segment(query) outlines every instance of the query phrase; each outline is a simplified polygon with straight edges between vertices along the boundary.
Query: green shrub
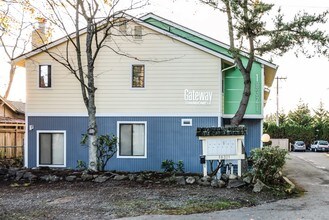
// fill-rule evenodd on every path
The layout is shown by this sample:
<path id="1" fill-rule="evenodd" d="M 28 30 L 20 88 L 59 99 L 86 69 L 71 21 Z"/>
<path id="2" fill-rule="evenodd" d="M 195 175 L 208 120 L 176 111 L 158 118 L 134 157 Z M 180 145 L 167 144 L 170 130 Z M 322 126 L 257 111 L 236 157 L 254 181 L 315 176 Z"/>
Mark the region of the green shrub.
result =
<path id="1" fill-rule="evenodd" d="M 178 163 L 176 163 L 171 160 L 167 160 L 169 159 L 162 161 L 161 168 L 162 170 L 163 168 L 164 172 L 175 173 L 184 173 L 184 164 L 182 160 L 179 160 Z"/>
<path id="2" fill-rule="evenodd" d="M 265 184 L 274 185 L 279 182 L 278 176 L 279 178 L 279 172 L 283 170 L 282 169 L 285 163 L 286 156 L 288 152 L 285 150 L 278 147 L 267 146 L 260 149 L 255 149 L 251 151 L 251 156 L 253 163 L 253 168 L 252 173 L 254 177 L 254 179 L 258 179 L 265 183 Z"/>

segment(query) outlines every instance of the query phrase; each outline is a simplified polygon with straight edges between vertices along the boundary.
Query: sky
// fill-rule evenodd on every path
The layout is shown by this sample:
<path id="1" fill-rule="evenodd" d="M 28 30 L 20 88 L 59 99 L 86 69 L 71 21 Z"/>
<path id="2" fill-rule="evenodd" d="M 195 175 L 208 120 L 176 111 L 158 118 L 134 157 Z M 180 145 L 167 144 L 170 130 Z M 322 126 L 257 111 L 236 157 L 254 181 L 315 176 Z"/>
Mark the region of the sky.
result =
<path id="1" fill-rule="evenodd" d="M 301 55 L 297 58 L 291 51 L 281 57 L 274 57 L 273 62 L 279 66 L 277 73 L 277 77 L 286 77 L 287 79 L 279 81 L 279 110 L 286 113 L 290 110 L 295 109 L 300 100 L 308 104 L 311 109 L 316 109 L 319 105 L 321 100 L 324 104 L 325 108 L 329 111 L 329 62 L 328 58 L 316 57 L 308 59 Z M 218 11 L 200 3 L 196 0 L 150 0 L 150 5 L 143 9 L 143 13 L 152 12 L 167 19 L 228 44 L 228 34 L 226 24 L 226 17 Z M 329 1 L 325 0 L 265 0 L 265 2 L 273 3 L 277 6 L 280 6 L 287 19 L 290 18 L 299 11 L 306 11 L 312 13 L 318 13 L 329 9 Z M 13 100 L 25 100 L 25 71 L 19 70 L 15 77 L 11 95 L 9 98 Z M 275 113 L 277 108 L 276 97 L 276 82 L 274 82 L 268 102 L 265 108 L 265 114 Z M 0 74 L 0 94 L 4 94 L 4 84 L 6 80 L 5 76 L 8 71 L 3 63 Z M 329 24 L 326 28 L 329 34 Z M 4 57 L 0 53 L 0 60 Z"/>

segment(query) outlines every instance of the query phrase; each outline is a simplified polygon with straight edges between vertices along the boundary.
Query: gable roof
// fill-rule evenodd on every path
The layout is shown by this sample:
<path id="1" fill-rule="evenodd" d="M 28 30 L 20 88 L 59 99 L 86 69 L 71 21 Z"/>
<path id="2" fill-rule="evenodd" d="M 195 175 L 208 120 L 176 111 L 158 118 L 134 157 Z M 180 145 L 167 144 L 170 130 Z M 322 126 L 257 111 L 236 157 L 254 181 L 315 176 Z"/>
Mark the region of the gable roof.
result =
<path id="1" fill-rule="evenodd" d="M 0 101 L 7 106 L 14 112 L 20 114 L 25 114 L 25 103 L 16 101 L 10 101 L 6 99 L 1 96 L 0 97 Z"/>

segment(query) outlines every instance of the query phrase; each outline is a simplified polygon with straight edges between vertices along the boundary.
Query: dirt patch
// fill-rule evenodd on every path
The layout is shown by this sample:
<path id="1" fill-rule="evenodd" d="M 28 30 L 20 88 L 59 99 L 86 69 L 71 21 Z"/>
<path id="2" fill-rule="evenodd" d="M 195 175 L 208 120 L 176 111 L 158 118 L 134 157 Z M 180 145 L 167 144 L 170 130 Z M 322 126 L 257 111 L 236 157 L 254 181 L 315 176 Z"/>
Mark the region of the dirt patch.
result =
<path id="1" fill-rule="evenodd" d="M 188 214 L 238 208 L 246 206 L 251 206 L 274 201 L 281 199 L 286 198 L 286 195 L 273 191 L 267 191 L 259 193 L 252 193 L 252 188 L 247 186 L 240 188 L 215 188 L 197 185 L 187 185 L 183 186 L 155 181 L 139 183 L 135 181 L 124 180 L 120 181 L 111 178 L 105 182 L 99 183 L 88 181 L 84 182 L 80 180 L 69 182 L 65 181 L 65 177 L 61 180 L 54 182 L 37 181 L 33 183 L 8 181 L 0 181 L 0 219 L 109 219 L 150 214 Z M 62 178 L 70 171 L 50 170 L 39 170 L 32 173 L 38 176 L 48 174 L 57 175 Z M 154 178 L 158 178 L 164 174 L 157 175 L 153 172 Z"/>

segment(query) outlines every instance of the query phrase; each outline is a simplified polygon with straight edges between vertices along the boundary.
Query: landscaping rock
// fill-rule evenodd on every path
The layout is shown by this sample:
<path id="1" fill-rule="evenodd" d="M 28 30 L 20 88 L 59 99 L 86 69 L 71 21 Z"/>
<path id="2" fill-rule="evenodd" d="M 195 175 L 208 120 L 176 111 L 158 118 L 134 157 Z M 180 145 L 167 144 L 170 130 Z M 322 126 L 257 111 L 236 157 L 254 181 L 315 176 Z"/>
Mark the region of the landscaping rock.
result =
<path id="1" fill-rule="evenodd" d="M 210 182 L 212 179 L 212 178 L 208 176 L 205 176 L 200 179 L 202 182 L 206 182 L 206 181 Z"/>
<path id="2" fill-rule="evenodd" d="M 196 180 L 195 178 L 190 176 L 190 177 L 187 178 L 186 181 L 187 184 L 193 184 L 197 181 Z"/>
<path id="3" fill-rule="evenodd" d="M 25 170 L 20 170 L 16 172 L 16 176 L 15 180 L 18 181 L 23 178 L 24 174 L 25 174 Z"/>
<path id="4" fill-rule="evenodd" d="M 128 174 L 128 178 L 130 181 L 134 181 L 136 179 L 137 175 L 135 174 Z"/>
<path id="5" fill-rule="evenodd" d="M 40 179 L 48 182 L 56 182 L 60 180 L 58 176 L 54 175 L 44 175 L 46 176 L 41 176 Z"/>
<path id="6" fill-rule="evenodd" d="M 71 176 L 68 176 L 64 179 L 67 181 L 71 182 L 75 180 L 76 180 L 77 177 L 73 175 L 69 175 Z"/>
<path id="7" fill-rule="evenodd" d="M 226 186 L 226 182 L 222 180 L 218 180 L 218 184 L 219 188 L 224 188 Z"/>
<path id="8" fill-rule="evenodd" d="M 252 177 L 249 175 L 245 177 L 244 176 L 243 180 L 245 183 L 250 184 L 252 183 Z"/>
<path id="9" fill-rule="evenodd" d="M 175 176 L 171 176 L 171 177 L 164 178 L 163 181 L 163 182 L 168 183 L 175 183 L 176 181 L 176 177 Z"/>
<path id="10" fill-rule="evenodd" d="M 218 180 L 215 179 L 211 181 L 211 186 L 217 188 L 219 187 Z"/>
<path id="11" fill-rule="evenodd" d="M 178 185 L 186 185 L 185 177 L 183 176 L 178 176 L 174 178 L 176 179 L 175 180 Z"/>
<path id="12" fill-rule="evenodd" d="M 225 181 L 223 182 L 228 182 L 229 178 L 230 177 L 226 174 L 222 174 L 221 176 L 221 180 Z"/>
<path id="13" fill-rule="evenodd" d="M 25 172 L 23 176 L 24 179 L 28 179 L 30 182 L 36 180 L 37 178 L 38 177 L 30 172 Z"/>
<path id="14" fill-rule="evenodd" d="M 82 174 L 81 177 L 82 180 L 85 181 L 89 181 L 93 179 L 94 178 L 93 175 L 91 175 L 87 173 L 86 174 Z"/>
<path id="15" fill-rule="evenodd" d="M 93 181 L 98 183 L 102 183 L 108 180 L 110 177 L 104 176 L 97 176 Z"/>
<path id="16" fill-rule="evenodd" d="M 20 169 L 16 168 L 9 168 L 8 171 L 9 176 L 11 177 L 15 177 L 16 176 L 16 172 Z"/>
<path id="17" fill-rule="evenodd" d="M 261 181 L 257 179 L 255 186 L 254 184 L 253 192 L 257 193 L 261 192 L 266 185 Z"/>
<path id="18" fill-rule="evenodd" d="M 8 174 L 8 169 L 2 168 L 0 168 L 0 175 L 4 175 Z"/>
<path id="19" fill-rule="evenodd" d="M 138 175 L 136 179 L 136 182 L 144 182 L 144 176 L 142 175 Z"/>
<path id="20" fill-rule="evenodd" d="M 230 174 L 229 176 L 229 180 L 233 180 L 237 179 L 237 176 L 233 174 Z"/>
<path id="21" fill-rule="evenodd" d="M 243 180 L 239 179 L 231 179 L 233 180 L 229 180 L 227 187 L 228 188 L 238 188 L 246 185 L 246 184 Z"/>
<path id="22" fill-rule="evenodd" d="M 119 181 L 128 179 L 128 176 L 124 175 L 116 175 L 115 177 L 114 175 L 114 180 L 118 180 Z"/>

